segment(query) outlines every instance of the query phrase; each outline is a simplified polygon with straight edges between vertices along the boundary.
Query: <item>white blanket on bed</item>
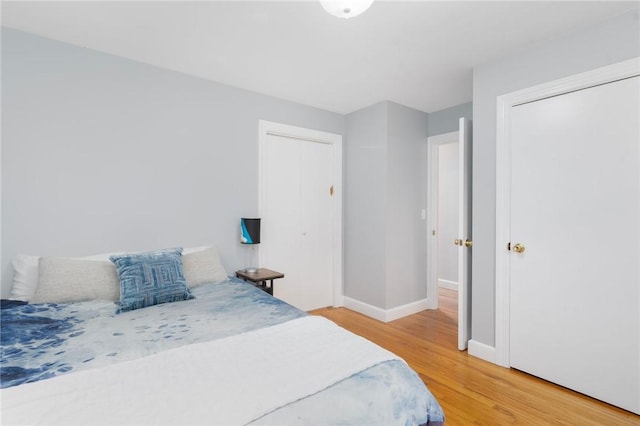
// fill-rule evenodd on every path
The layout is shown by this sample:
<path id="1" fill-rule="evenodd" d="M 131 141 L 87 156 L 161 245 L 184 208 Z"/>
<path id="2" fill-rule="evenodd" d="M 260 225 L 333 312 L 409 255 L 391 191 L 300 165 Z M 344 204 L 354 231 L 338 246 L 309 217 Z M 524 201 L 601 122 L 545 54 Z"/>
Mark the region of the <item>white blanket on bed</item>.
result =
<path id="1" fill-rule="evenodd" d="M 393 354 L 321 317 L 309 316 L 266 328 L 214 341 L 189 345 L 150 356 L 105 367 L 73 373 L 51 379 L 4 389 L 0 392 L 3 424 L 92 425 L 148 425 L 245 424 L 278 408 L 318 392 L 343 379 L 379 363 L 398 358 Z"/>

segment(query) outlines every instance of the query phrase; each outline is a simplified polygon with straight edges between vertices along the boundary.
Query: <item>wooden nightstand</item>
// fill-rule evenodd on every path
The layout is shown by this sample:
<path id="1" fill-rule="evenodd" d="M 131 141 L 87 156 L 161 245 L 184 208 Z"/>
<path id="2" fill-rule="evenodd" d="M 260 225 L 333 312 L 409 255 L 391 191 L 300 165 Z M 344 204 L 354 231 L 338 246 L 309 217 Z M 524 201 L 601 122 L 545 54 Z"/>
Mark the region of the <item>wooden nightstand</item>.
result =
<path id="1" fill-rule="evenodd" d="M 259 268 L 256 272 L 246 272 L 242 270 L 236 271 L 236 277 L 240 278 L 251 283 L 262 290 L 273 296 L 273 279 L 283 278 L 285 274 L 271 270 L 263 268 Z M 269 284 L 266 282 L 269 281 Z"/>

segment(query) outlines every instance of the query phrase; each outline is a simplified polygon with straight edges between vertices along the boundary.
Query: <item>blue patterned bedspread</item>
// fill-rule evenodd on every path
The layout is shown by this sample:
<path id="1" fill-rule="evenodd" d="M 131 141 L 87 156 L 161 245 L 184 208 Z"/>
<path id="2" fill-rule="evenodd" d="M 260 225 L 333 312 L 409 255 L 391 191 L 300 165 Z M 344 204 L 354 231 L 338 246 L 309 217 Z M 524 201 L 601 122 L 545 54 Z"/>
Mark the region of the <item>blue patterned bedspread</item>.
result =
<path id="1" fill-rule="evenodd" d="M 232 279 L 223 283 L 198 287 L 193 290 L 195 299 L 116 314 L 117 307 L 113 302 L 97 301 L 63 304 L 40 304 L 4 307 L 1 312 L 0 387 L 4 388 L 50 378 L 64 374 L 135 359 L 188 344 L 213 340 L 285 322 L 307 314 L 240 280 Z M 443 420 L 442 410 L 416 373 L 400 361 L 390 361 L 375 366 L 335 384 L 329 388 L 277 410 L 257 420 L 255 424 L 367 424 L 391 422 L 395 424 L 440 424 Z M 339 405 L 341 410 L 326 410 Z M 374 404 L 383 400 L 385 404 Z"/>

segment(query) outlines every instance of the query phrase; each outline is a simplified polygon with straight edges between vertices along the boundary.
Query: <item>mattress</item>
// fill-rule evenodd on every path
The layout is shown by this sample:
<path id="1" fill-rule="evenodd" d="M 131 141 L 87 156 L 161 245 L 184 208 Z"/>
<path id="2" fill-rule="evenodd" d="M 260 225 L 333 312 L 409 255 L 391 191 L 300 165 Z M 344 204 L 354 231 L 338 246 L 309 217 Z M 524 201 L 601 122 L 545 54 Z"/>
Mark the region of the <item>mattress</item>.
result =
<path id="1" fill-rule="evenodd" d="M 116 304 L 98 300 L 63 304 L 29 304 L 2 308 L 0 380 L 4 424 L 40 423 L 45 424 L 159 424 L 443 424 L 444 416 L 438 403 L 419 377 L 405 362 L 375 345 L 321 318 L 314 318 L 245 282 L 233 278 L 222 283 L 193 288 L 194 299 L 116 314 Z M 61 402 L 71 392 L 70 402 Z"/>

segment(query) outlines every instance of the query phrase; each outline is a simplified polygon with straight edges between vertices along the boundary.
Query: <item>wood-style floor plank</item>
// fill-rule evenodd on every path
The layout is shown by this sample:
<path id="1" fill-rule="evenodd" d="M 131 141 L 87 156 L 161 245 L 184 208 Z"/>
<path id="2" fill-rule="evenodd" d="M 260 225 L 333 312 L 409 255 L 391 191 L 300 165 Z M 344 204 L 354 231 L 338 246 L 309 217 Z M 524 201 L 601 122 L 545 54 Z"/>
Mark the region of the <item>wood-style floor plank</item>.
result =
<path id="1" fill-rule="evenodd" d="M 457 350 L 457 295 L 455 291 L 440 289 L 439 310 L 425 311 L 388 323 L 383 323 L 344 308 L 326 308 L 310 312 L 329 318 L 343 327 L 374 342 L 404 358 L 419 375 L 439 401 L 445 413 L 447 425 L 497 425 L 518 424 L 541 425 L 640 425 L 640 417 L 628 412 L 516 370 L 499 367 Z"/>

